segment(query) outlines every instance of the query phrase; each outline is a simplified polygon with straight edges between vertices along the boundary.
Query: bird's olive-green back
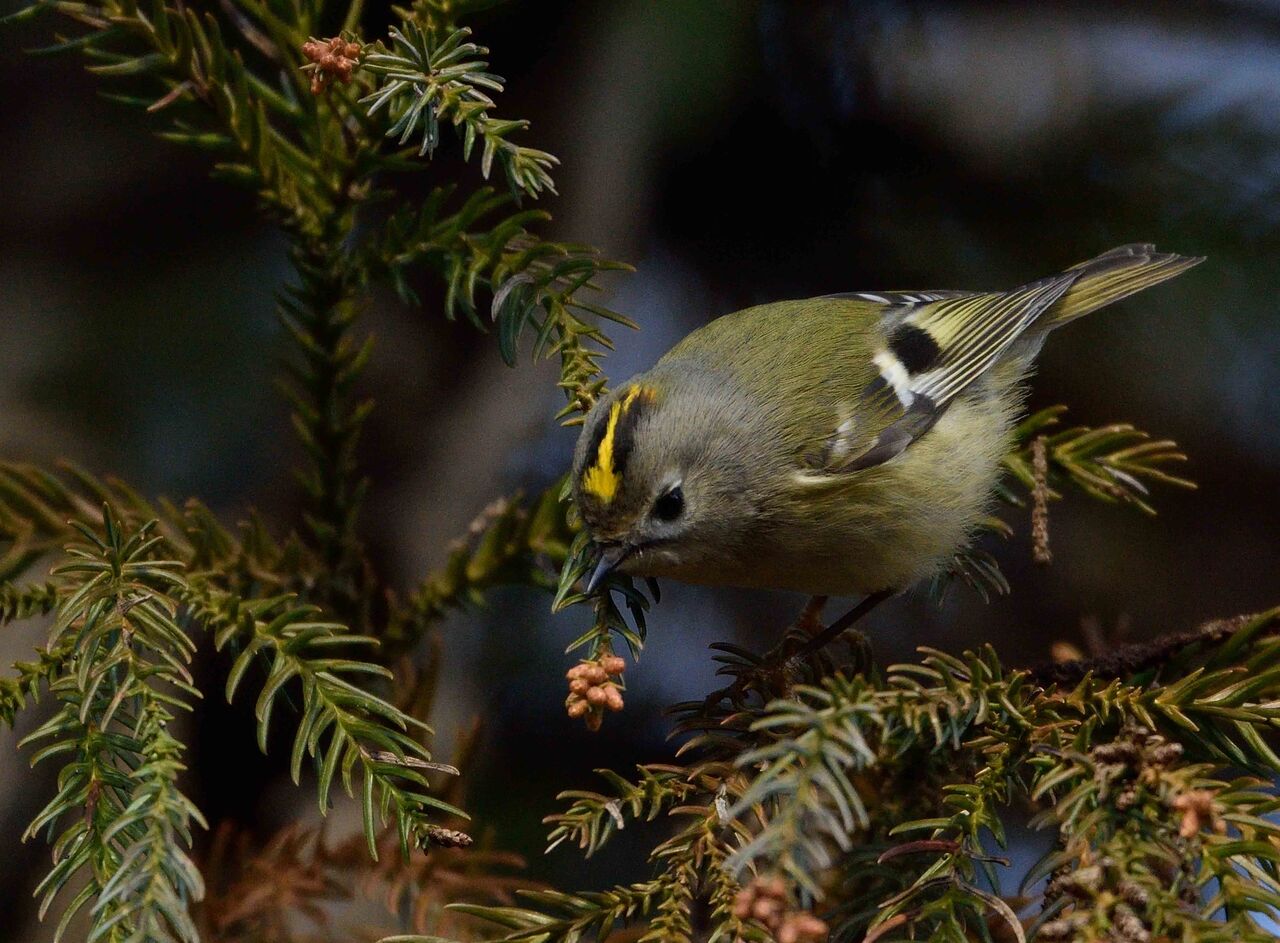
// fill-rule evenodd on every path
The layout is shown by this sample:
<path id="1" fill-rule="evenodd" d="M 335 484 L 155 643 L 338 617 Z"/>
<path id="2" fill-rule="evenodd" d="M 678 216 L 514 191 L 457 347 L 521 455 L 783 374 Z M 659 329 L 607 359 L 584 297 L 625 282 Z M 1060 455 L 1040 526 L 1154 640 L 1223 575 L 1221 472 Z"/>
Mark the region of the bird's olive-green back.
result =
<path id="1" fill-rule="evenodd" d="M 780 450 L 801 457 L 820 448 L 838 424 L 840 411 L 851 406 L 878 375 L 872 354 L 885 346 L 881 303 L 841 297 L 822 297 L 765 304 L 720 317 L 689 335 L 660 360 L 650 373 L 662 387 L 678 387 L 700 372 L 734 385 L 753 398 L 760 412 L 760 423 L 779 437 Z"/>

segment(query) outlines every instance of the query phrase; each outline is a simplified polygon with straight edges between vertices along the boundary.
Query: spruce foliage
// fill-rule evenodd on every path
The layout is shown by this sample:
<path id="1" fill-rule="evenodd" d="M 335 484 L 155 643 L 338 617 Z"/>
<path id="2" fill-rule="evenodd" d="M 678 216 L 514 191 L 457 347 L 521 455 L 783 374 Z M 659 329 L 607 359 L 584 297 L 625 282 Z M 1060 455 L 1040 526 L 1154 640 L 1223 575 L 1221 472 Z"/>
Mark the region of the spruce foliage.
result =
<path id="1" fill-rule="evenodd" d="M 600 594 L 581 592 L 589 550 L 561 485 L 533 498 L 498 499 L 452 548 L 445 567 L 393 595 L 362 544 L 361 511 L 369 485 L 359 465 L 359 435 L 372 407 L 359 390 L 374 349 L 360 315 L 378 284 L 494 333 L 498 355 L 514 365 L 522 348 L 559 362 L 565 421 L 576 422 L 604 390 L 605 323 L 631 323 L 592 298 L 603 274 L 623 268 L 587 246 L 544 240 L 538 199 L 554 191 L 555 156 L 527 145 L 527 121 L 500 116 L 501 82 L 460 20 L 488 0 L 417 0 L 390 24 L 370 25 L 358 0 L 337 11 L 314 0 L 40 0 L 17 16 L 59 18 L 57 49 L 82 55 L 119 101 L 147 109 L 162 140 L 208 152 L 212 174 L 250 192 L 288 240 L 293 277 L 278 293 L 278 313 L 294 345 L 283 387 L 306 461 L 298 474 L 306 509 L 296 522 L 247 518 L 230 530 L 196 499 L 178 507 L 77 469 L 0 464 L 0 624 L 53 615 L 48 643 L 0 680 L 0 719 L 10 725 L 39 698 L 52 702 L 52 716 L 24 740 L 34 761 L 58 766 L 57 788 L 26 833 L 50 842 L 52 863 L 37 892 L 62 936 L 77 918 L 91 942 L 301 939 L 323 902 L 375 883 L 418 940 L 779 940 L 1272 940 L 1258 918 L 1280 918 L 1280 832 L 1272 731 L 1280 719 L 1280 610 L 1213 624 L 1111 662 L 1010 669 L 988 648 L 956 655 L 925 649 L 913 664 L 878 666 L 865 648 L 798 655 L 773 672 L 752 652 L 717 646 L 733 689 L 674 709 L 681 762 L 602 772 L 601 791 L 570 790 L 548 822 L 550 847 L 593 855 L 627 827 L 659 828 L 646 877 L 601 891 L 513 890 L 510 856 L 469 846 L 453 767 L 431 760 L 422 712 L 435 681 L 399 660 L 455 608 L 479 604 L 499 585 L 541 588 L 556 607 L 591 606 L 594 625 L 569 648 L 585 652 L 573 678 L 601 696 L 568 703 L 595 726 L 621 699 L 616 641 L 638 654 L 656 593 L 615 575 Z M 344 792 L 362 808 L 363 838 L 354 849 L 293 825 L 258 853 L 227 854 L 222 836 L 200 872 L 191 849 L 204 818 L 182 791 L 183 748 L 173 722 L 200 697 L 253 698 L 260 748 L 278 724 L 291 730 L 290 775 L 313 770 L 322 814 Z M 1018 505 L 1030 491 L 1041 528 L 1047 503 L 1072 490 L 1151 513 L 1150 485 L 1190 485 L 1168 468 L 1182 458 L 1175 446 L 1122 424 L 1056 431 L 1060 408 L 1027 419 L 1007 460 L 1006 500 Z M 1011 875 L 1001 852 L 1010 815 L 1028 810 L 1053 847 L 1027 874 Z M 197 690 L 188 666 L 202 645 L 234 654 L 222 692 Z M 1008 590 L 990 553 L 961 554 L 951 574 L 986 594 Z M 429 159 L 450 138 L 486 182 L 441 179 Z M 435 174 L 425 200 L 393 199 L 404 172 Z M 336 21 L 342 33 L 324 41 L 312 35 Z"/>

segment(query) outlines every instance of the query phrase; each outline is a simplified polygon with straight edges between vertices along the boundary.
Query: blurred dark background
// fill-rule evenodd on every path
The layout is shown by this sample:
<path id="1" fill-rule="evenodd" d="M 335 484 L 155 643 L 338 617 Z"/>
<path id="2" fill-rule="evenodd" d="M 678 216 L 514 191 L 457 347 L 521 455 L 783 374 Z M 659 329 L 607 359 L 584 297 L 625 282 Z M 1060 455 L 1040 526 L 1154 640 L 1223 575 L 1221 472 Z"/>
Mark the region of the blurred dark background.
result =
<path id="1" fill-rule="evenodd" d="M 953 650 L 990 640 L 1012 665 L 1042 660 L 1055 640 L 1080 641 L 1082 619 L 1145 637 L 1280 603 L 1280 199 L 1280 2 L 1090 3 L 747 2 L 542 0 L 498 6 L 472 23 L 509 85 L 499 112 L 533 119 L 526 140 L 562 157 L 554 232 L 637 264 L 637 273 L 613 281 L 611 303 L 643 326 L 622 335 L 607 367 L 616 380 L 645 367 L 682 334 L 713 317 L 756 302 L 863 288 L 1009 288 L 1131 240 L 1209 258 L 1190 274 L 1071 326 L 1045 348 L 1032 405 L 1069 404 L 1077 422 L 1128 421 L 1184 445 L 1198 492 L 1159 491 L 1156 519 L 1074 495 L 1052 508 L 1053 567 L 1032 566 L 1024 515 L 1010 514 L 1019 536 L 995 548 L 1015 592 L 988 605 L 957 589 L 941 607 L 912 598 L 882 608 L 870 626 L 878 658 L 896 661 L 922 643 Z M 251 197 L 207 180 L 204 157 L 148 138 L 148 118 L 106 102 L 77 59 L 28 58 L 19 51 L 48 41 L 49 22 L 0 31 L 0 102 L 5 116 L 0 243 L 0 454 L 11 460 L 70 458 L 98 472 L 120 474 L 146 494 L 199 495 L 231 520 L 253 505 L 271 519 L 294 513 L 293 445 L 285 408 L 270 386 L 288 347 L 273 314 L 272 291 L 289 275 L 281 241 L 254 217 Z M 530 874 L 574 887 L 597 887 L 636 865 L 637 835 L 589 868 L 567 849 L 542 858 L 540 820 L 559 789 L 591 785 L 590 769 L 669 758 L 664 704 L 706 693 L 715 682 L 707 644 L 724 637 L 767 648 L 800 599 L 665 586 L 642 662 L 628 672 L 628 709 L 591 737 L 562 712 L 564 645 L 581 631 L 582 613 L 551 619 L 546 596 L 512 590 L 445 626 L 445 694 L 434 718 L 441 756 L 476 713 L 485 725 L 468 804 L 480 827 L 531 858 Z M 382 568 L 405 587 L 442 559 L 445 546 L 494 495 L 545 486 L 566 464 L 575 433 L 557 428 L 553 365 L 503 367 L 493 339 L 427 311 L 405 311 L 387 297 L 365 315 L 379 346 L 366 388 L 380 403 L 363 442 L 374 489 L 365 524 Z M 244 711 L 199 720 L 190 735 L 193 796 L 210 818 L 233 818 L 264 836 L 288 819 L 313 816 L 313 798 L 257 753 Z M 0 735 L 0 940 L 47 940 L 53 928 L 33 925 L 29 896 L 48 860 L 47 847 L 17 839 L 51 787 L 48 768 L 32 775 L 9 732 Z M 0 634 L 3 662 L 28 655 L 43 628 L 19 625 Z"/>

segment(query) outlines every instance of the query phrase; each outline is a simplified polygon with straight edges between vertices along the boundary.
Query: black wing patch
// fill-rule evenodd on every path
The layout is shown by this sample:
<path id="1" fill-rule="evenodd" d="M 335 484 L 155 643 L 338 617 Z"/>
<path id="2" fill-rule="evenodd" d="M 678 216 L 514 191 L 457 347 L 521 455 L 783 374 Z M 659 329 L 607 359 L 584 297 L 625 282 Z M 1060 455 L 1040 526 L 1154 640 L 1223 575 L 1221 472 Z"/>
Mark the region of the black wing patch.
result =
<path id="1" fill-rule="evenodd" d="M 849 413 L 853 418 L 840 422 L 827 442 L 817 466 L 826 473 L 853 472 L 881 464 L 899 455 L 933 426 L 960 392 L 989 369 L 1026 329 L 1074 283 L 1081 273 L 1072 271 L 1002 293 L 926 292 L 859 293 L 842 296 L 885 303 L 882 322 L 886 345 L 872 356 L 878 372 Z"/>
<path id="2" fill-rule="evenodd" d="M 889 349 L 910 375 L 922 374 L 938 363 L 942 353 L 942 349 L 936 340 L 924 329 L 913 324 L 904 322 L 893 329 L 888 338 Z"/>

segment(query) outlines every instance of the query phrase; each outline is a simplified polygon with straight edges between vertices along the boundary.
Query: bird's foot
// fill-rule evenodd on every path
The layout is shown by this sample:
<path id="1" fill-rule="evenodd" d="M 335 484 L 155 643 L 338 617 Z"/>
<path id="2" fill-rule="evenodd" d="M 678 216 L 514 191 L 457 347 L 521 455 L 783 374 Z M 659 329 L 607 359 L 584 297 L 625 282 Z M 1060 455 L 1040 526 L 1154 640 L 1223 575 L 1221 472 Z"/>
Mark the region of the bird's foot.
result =
<path id="1" fill-rule="evenodd" d="M 825 664 L 810 667 L 815 660 L 828 661 L 811 648 L 811 642 L 825 631 L 822 613 L 828 598 L 824 596 L 814 596 L 808 601 L 795 620 L 787 629 L 781 642 L 762 656 L 757 656 L 736 647 L 718 646 L 735 657 L 721 672 L 735 676 L 732 683 L 708 695 L 704 702 L 704 710 L 710 710 L 726 700 L 734 710 L 743 707 L 752 694 L 758 694 L 763 702 L 791 696 L 795 683 L 824 674 Z M 869 651 L 869 642 L 859 634 L 863 648 Z"/>

